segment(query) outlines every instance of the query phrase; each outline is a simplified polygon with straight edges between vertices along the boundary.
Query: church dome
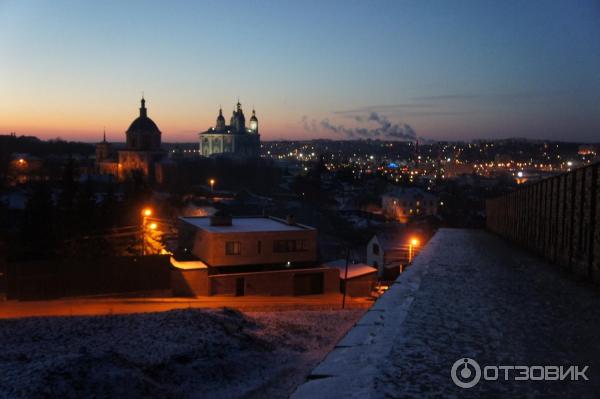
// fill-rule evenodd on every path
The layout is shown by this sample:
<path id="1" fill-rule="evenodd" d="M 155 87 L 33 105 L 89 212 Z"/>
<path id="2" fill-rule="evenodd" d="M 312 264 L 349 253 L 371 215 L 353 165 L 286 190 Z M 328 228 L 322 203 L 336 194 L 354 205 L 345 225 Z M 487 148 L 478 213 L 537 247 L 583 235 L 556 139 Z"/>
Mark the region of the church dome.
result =
<path id="1" fill-rule="evenodd" d="M 216 123 L 215 130 L 220 131 L 224 131 L 226 127 L 225 123 L 225 119 L 222 113 L 222 108 L 219 109 L 219 114 L 217 118 Z"/>
<path id="2" fill-rule="evenodd" d="M 250 130 L 253 132 L 258 133 L 258 120 L 256 116 L 255 110 L 253 109 L 251 118 L 250 119 Z"/>
<path id="3" fill-rule="evenodd" d="M 141 104 L 140 113 L 139 117 L 134 120 L 126 131 L 126 136 L 127 148 L 131 150 L 159 150 L 161 141 L 161 133 L 156 124 L 147 115 L 147 110 L 145 106 L 145 99 L 142 97 Z"/>
<path id="4" fill-rule="evenodd" d="M 145 100 L 146 99 L 142 98 L 140 112 L 140 116 L 134 120 L 128 128 L 127 132 L 138 132 L 161 133 L 154 121 L 147 116 L 147 110 L 145 106 Z"/>
<path id="5" fill-rule="evenodd" d="M 134 120 L 128 128 L 127 132 L 150 132 L 161 133 L 157 126 L 153 120 L 146 116 L 140 116 Z"/>

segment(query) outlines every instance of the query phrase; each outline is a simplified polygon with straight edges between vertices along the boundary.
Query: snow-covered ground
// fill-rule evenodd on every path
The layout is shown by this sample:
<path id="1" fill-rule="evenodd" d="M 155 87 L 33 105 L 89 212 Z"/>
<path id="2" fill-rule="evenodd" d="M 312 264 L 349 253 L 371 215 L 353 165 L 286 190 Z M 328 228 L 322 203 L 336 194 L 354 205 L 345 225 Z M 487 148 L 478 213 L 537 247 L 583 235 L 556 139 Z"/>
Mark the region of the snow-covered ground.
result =
<path id="1" fill-rule="evenodd" d="M 521 250 L 491 234 L 480 230 L 440 229 L 412 264 L 337 345 L 335 349 L 312 372 L 312 378 L 294 392 L 292 399 L 342 398 L 600 398 L 600 293 L 596 288 L 582 282 L 535 256 Z M 587 367 L 586 379 L 558 381 L 523 380 L 523 366 L 535 366 L 537 380 L 541 366 Z M 483 376 L 479 383 L 468 389 L 459 388 L 452 380 L 451 371 L 454 364 L 470 357 L 478 362 Z M 505 380 L 505 370 L 494 380 L 494 373 L 484 374 L 487 367 L 504 367 L 510 378 Z M 521 368 L 520 372 L 510 371 L 512 366 Z M 472 372 L 462 377 L 477 376 Z"/>
<path id="2" fill-rule="evenodd" d="M 330 311 L 298 311 L 241 313 L 231 309 L 213 310 L 186 309 L 159 313 L 81 317 L 47 317 L 0 320 L 0 398 L 92 398 L 240 398 L 270 398 L 287 397 L 363 313 L 362 309 Z"/>

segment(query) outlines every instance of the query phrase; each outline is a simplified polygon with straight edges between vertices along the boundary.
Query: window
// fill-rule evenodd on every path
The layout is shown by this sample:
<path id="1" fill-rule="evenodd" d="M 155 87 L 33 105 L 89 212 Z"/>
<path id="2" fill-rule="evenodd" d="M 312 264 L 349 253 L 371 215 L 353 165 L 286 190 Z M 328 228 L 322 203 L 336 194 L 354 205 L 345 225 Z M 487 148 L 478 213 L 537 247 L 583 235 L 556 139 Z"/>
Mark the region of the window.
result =
<path id="1" fill-rule="evenodd" d="M 307 250 L 307 240 L 275 240 L 273 244 L 273 251 L 281 253 L 282 252 L 301 252 Z"/>
<path id="2" fill-rule="evenodd" d="M 379 255 L 380 251 L 380 248 L 378 244 L 373 244 L 372 249 L 373 254 L 375 255 Z"/>
<path id="3" fill-rule="evenodd" d="M 238 241 L 229 241 L 227 242 L 226 243 L 226 255 L 240 255 L 241 253 L 241 243 Z"/>

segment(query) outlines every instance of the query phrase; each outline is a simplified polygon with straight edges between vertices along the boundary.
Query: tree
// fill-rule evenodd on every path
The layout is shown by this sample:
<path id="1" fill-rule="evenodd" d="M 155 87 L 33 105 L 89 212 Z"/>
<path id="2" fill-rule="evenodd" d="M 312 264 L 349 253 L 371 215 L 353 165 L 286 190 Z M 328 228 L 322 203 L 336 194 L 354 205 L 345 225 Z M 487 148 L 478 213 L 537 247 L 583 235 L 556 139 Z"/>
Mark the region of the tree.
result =
<path id="1" fill-rule="evenodd" d="M 25 257 L 32 259 L 46 258 L 51 256 L 56 253 L 56 239 L 53 227 L 54 223 L 54 207 L 50 188 L 45 181 L 40 181 L 34 187 L 27 201 L 25 212 L 25 219 L 23 228 L 21 232 L 24 246 Z"/>

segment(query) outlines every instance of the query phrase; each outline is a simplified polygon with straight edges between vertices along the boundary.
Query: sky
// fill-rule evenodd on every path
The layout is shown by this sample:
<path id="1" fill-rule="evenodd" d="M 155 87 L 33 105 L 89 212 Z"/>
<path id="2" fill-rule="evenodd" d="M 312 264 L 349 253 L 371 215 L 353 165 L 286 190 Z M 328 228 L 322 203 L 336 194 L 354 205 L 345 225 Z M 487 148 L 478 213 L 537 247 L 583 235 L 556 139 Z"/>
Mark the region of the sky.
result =
<path id="1" fill-rule="evenodd" d="M 163 132 L 163 141 L 197 141 L 197 133 L 213 125 L 221 105 L 227 119 L 239 97 L 248 119 L 255 106 L 262 139 L 357 138 L 457 140 L 515 137 L 579 141 L 600 141 L 600 0 L 529 1 L 496 0 L 334 1 L 324 0 L 220 1 L 127 1 L 0 0 L 0 132 L 99 142 L 105 127 L 109 141 L 124 141 L 124 132 L 139 112 L 139 100 L 144 92 L 148 114 Z"/>

